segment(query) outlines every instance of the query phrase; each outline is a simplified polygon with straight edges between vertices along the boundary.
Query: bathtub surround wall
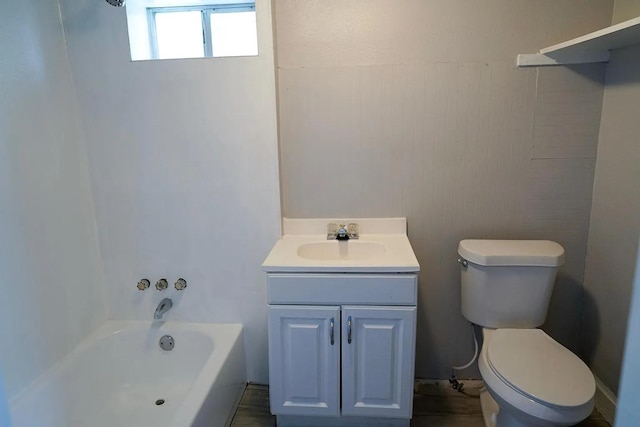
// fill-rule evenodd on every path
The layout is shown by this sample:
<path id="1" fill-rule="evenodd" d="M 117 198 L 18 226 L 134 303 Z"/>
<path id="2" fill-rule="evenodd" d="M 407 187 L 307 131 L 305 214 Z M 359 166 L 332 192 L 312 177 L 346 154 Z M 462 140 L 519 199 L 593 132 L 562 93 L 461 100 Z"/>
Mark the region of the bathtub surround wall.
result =
<path id="1" fill-rule="evenodd" d="M 617 395 L 625 339 L 625 334 L 633 284 L 634 270 L 640 232 L 640 201 L 638 190 L 640 179 L 640 145 L 638 141 L 640 126 L 637 113 L 640 109 L 640 45 L 614 51 L 608 64 L 594 186 L 585 277 L 586 300 L 581 337 L 582 350 L 597 376 Z"/>
<path id="2" fill-rule="evenodd" d="M 416 376 L 425 378 L 447 378 L 452 365 L 466 363 L 474 350 L 467 323 L 460 314 L 459 267 L 456 262 L 458 241 L 463 238 L 553 239 L 565 246 L 568 261 L 561 269 L 545 329 L 572 350 L 576 350 L 593 176 L 602 104 L 603 64 L 549 69 L 515 69 L 515 56 L 610 25 L 613 2 L 605 1 L 532 1 L 494 0 L 486 2 L 405 0 L 396 2 L 377 0 L 344 2 L 280 0 L 275 3 L 279 86 L 283 210 L 286 217 L 407 216 L 411 241 L 420 263 Z M 471 369 L 460 376 L 478 377 Z"/>
<path id="3" fill-rule="evenodd" d="M 259 266 L 280 234 L 280 221 L 274 60 L 270 1 L 262 0 L 256 2 L 260 56 L 248 57 L 130 62 L 125 11 L 96 0 L 60 0 L 70 59 L 86 134 L 98 233 L 106 277 L 110 318 L 151 320 L 156 304 L 164 297 L 173 298 L 174 306 L 166 316 L 168 320 L 200 322 L 237 322 L 245 325 L 249 381 L 267 383 L 266 285 Z M 170 289 L 162 293 L 154 289 L 153 284 L 162 277 L 168 278 Z M 135 288 L 142 276 L 151 279 L 152 288 L 142 293 Z M 181 276 L 190 284 L 185 291 L 176 292 L 172 285 Z"/>
<path id="4" fill-rule="evenodd" d="M 0 288 L 2 292 L 0 315 L 0 368 L 7 394 L 10 400 L 64 356 L 106 319 L 103 283 L 83 135 L 73 88 L 58 5 L 55 1 L 24 0 L 4 3 L 0 6 L 0 49 L 2 56 L 0 63 Z"/>

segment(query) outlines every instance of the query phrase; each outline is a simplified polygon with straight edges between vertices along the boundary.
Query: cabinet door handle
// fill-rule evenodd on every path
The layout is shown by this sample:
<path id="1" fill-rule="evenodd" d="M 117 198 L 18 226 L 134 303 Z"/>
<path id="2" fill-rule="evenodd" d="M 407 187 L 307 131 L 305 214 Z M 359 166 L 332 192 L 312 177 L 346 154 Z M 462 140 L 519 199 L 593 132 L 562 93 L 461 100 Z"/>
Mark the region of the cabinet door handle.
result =
<path id="1" fill-rule="evenodd" d="M 348 316 L 347 327 L 347 338 L 348 344 L 351 344 L 352 340 L 352 320 L 351 316 Z"/>
<path id="2" fill-rule="evenodd" d="M 330 344 L 333 345 L 334 345 L 334 318 L 331 318 L 330 321 Z"/>

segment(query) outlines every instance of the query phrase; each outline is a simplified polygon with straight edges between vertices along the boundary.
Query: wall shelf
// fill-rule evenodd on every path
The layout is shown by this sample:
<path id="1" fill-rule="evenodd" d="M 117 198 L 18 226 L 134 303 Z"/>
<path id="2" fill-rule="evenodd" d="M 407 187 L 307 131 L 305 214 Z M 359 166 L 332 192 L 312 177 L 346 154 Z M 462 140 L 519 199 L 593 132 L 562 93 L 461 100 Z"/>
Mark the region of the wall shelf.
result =
<path id="1" fill-rule="evenodd" d="M 640 43 L 640 16 L 609 27 L 557 44 L 542 49 L 536 54 L 522 54 L 517 56 L 516 63 L 518 67 L 561 65 L 600 62 L 608 62 L 610 50 L 629 46 Z"/>

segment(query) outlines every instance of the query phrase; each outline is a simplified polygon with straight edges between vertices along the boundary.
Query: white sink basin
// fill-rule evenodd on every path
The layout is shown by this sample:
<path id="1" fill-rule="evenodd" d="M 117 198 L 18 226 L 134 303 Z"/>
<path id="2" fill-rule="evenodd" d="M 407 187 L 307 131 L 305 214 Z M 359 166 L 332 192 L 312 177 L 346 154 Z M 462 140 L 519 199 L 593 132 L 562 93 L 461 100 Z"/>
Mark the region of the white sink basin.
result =
<path id="1" fill-rule="evenodd" d="M 385 245 L 377 242 L 352 240 L 344 241 L 328 241 L 305 243 L 300 245 L 297 250 L 298 256 L 305 259 L 314 260 L 366 260 L 385 255 L 386 251 Z"/>
<path id="2" fill-rule="evenodd" d="M 283 218 L 283 235 L 276 243 L 262 265 L 264 271 L 270 273 L 408 273 L 418 272 L 420 268 L 406 234 L 406 218 L 345 218 L 295 219 Z M 329 223 L 343 224 L 358 223 L 360 232 L 359 239 L 352 239 L 345 241 L 327 240 L 326 228 Z"/>

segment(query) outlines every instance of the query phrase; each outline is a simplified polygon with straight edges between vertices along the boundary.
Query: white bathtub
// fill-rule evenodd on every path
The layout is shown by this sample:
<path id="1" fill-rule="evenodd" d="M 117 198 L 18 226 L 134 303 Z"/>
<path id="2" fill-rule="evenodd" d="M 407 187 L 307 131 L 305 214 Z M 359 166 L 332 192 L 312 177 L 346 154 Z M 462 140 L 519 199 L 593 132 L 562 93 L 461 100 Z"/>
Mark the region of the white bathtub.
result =
<path id="1" fill-rule="evenodd" d="M 246 384 L 242 324 L 203 324 L 148 322 L 107 322 L 107 323 L 83 342 L 57 365 L 45 374 L 26 390 L 10 402 L 10 411 L 14 427 L 190 427 L 220 427 L 228 425 Z M 159 346 L 159 338 L 166 334 L 172 336 L 176 342 L 172 351 L 164 351 Z M 161 406 L 155 403 L 161 399 L 165 401 Z"/>

